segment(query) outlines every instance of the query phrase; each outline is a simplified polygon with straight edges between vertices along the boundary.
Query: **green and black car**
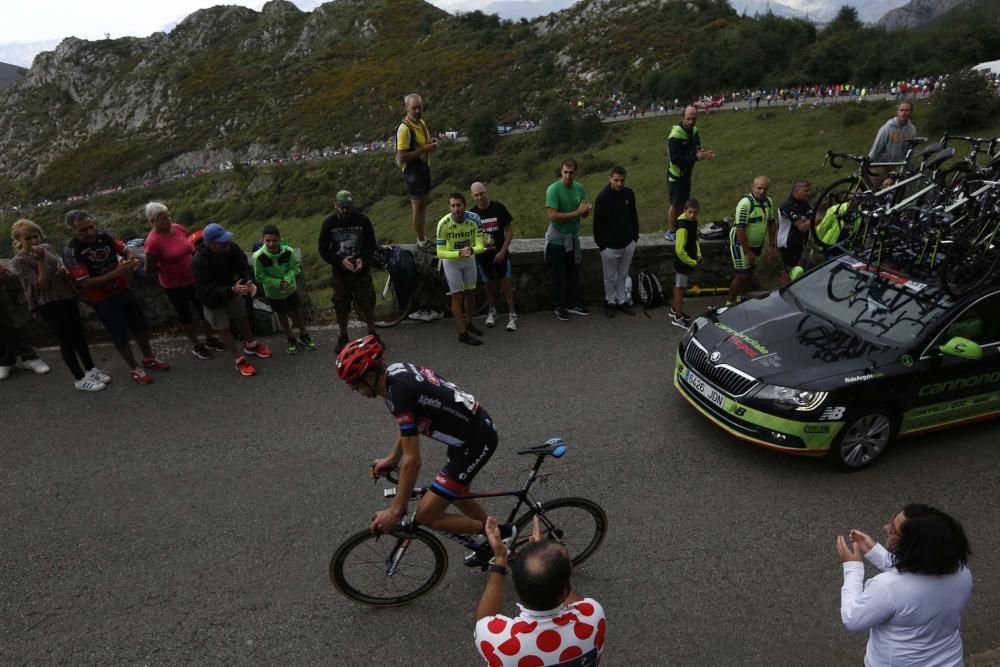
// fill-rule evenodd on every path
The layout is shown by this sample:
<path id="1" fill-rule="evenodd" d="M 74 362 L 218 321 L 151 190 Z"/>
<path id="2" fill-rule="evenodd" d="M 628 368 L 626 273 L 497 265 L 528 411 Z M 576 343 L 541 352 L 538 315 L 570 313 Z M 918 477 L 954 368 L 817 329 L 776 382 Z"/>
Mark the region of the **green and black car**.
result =
<path id="1" fill-rule="evenodd" d="M 877 269 L 852 256 L 845 255 L 813 269 L 791 285 L 733 307 L 711 310 L 696 319 L 681 341 L 676 358 L 674 386 L 704 416 L 734 436 L 766 447 L 794 454 L 823 456 L 847 470 L 858 470 L 872 463 L 893 439 L 1000 415 L 1000 285 L 997 281 L 959 298 L 951 297 L 938 286 L 883 269 Z"/>

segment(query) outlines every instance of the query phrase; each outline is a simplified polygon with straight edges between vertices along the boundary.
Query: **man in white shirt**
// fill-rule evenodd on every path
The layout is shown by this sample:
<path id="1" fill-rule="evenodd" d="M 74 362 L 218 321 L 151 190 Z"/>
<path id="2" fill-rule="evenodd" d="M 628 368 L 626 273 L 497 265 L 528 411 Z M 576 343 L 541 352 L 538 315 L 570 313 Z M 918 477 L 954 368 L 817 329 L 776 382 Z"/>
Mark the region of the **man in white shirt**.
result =
<path id="1" fill-rule="evenodd" d="M 856 529 L 850 531 L 851 547 L 842 535 L 836 539 L 837 552 L 843 565 L 844 581 L 841 593 L 841 617 L 847 631 L 870 631 L 864 663 L 866 667 L 961 667 L 963 663 L 963 646 L 959 630 L 961 614 L 971 598 L 972 577 L 967 565 L 969 545 L 961 524 L 943 512 L 925 505 L 909 504 L 885 526 L 887 548 L 876 543 L 873 538 Z M 882 572 L 865 583 L 862 556 Z"/>

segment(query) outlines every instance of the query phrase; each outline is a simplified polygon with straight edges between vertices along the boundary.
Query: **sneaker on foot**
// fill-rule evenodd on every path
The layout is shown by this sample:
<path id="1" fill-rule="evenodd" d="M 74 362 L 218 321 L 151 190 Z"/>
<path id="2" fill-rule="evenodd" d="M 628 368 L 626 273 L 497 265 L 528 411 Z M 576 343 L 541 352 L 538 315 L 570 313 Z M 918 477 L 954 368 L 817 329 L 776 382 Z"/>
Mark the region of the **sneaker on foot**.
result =
<path id="1" fill-rule="evenodd" d="M 109 374 L 96 367 L 94 367 L 85 373 L 85 376 L 96 382 L 98 382 L 106 385 L 111 383 L 112 379 Z"/>
<path id="2" fill-rule="evenodd" d="M 458 338 L 459 342 L 469 345 L 474 346 L 482 345 L 482 341 L 472 336 L 467 332 L 466 332 L 459 335 Z"/>
<path id="3" fill-rule="evenodd" d="M 617 310 L 627 315 L 631 316 L 635 316 L 636 312 L 634 308 L 627 303 L 617 305 Z"/>
<path id="4" fill-rule="evenodd" d="M 13 367 L 7 366 L 0 366 L 0 381 L 5 380 L 10 376 Z"/>
<path id="5" fill-rule="evenodd" d="M 567 309 L 569 313 L 570 313 L 582 316 L 590 316 L 590 310 L 583 306 L 579 305 L 575 305 Z"/>
<path id="6" fill-rule="evenodd" d="M 142 360 L 141 364 L 143 368 L 161 371 L 166 371 L 171 369 L 169 364 L 154 357 L 147 357 Z"/>
<path id="7" fill-rule="evenodd" d="M 671 231 L 666 231 L 663 236 L 667 240 L 674 242 L 676 241 L 676 237 L 675 232 Z"/>
<path id="8" fill-rule="evenodd" d="M 137 367 L 129 371 L 129 376 L 137 383 L 143 385 L 149 384 L 153 382 L 153 378 L 142 369 Z"/>
<path id="9" fill-rule="evenodd" d="M 211 359 L 213 356 L 212 352 L 208 348 L 207 346 L 201 343 L 198 343 L 193 346 L 191 350 L 193 355 L 200 359 L 204 360 Z"/>
<path id="10" fill-rule="evenodd" d="M 518 326 L 518 318 L 516 314 L 512 313 L 509 316 L 507 325 L 506 326 L 506 330 L 509 332 L 513 332 L 517 330 Z"/>
<path id="11" fill-rule="evenodd" d="M 22 368 L 30 370 L 37 374 L 46 374 L 52 369 L 42 360 L 38 358 L 33 358 L 35 359 L 22 360 L 21 364 Z"/>
<path id="12" fill-rule="evenodd" d="M 84 375 L 84 377 L 74 382 L 74 387 L 79 390 L 91 392 L 101 391 L 106 388 L 106 384 L 96 381 L 87 375 Z"/>
<path id="13" fill-rule="evenodd" d="M 482 337 L 485 333 L 477 327 L 471 322 L 466 322 L 466 331 L 476 336 Z"/>
<path id="14" fill-rule="evenodd" d="M 486 326 L 491 328 L 495 326 L 498 315 L 497 310 L 491 307 L 488 312 L 485 322 Z"/>
<path id="15" fill-rule="evenodd" d="M 608 318 L 613 318 L 616 313 L 616 308 L 614 304 L 609 303 L 605 305 L 605 316 Z"/>
<path id="16" fill-rule="evenodd" d="M 243 347 L 243 354 L 246 355 L 256 356 L 262 358 L 270 358 L 272 355 L 272 351 L 266 346 L 258 341 L 252 346 L 245 344 Z"/>
<path id="17" fill-rule="evenodd" d="M 249 363 L 245 356 L 236 360 L 235 363 L 236 370 L 242 375 L 247 377 L 255 375 L 256 371 L 255 367 Z"/>
<path id="18" fill-rule="evenodd" d="M 563 308 L 558 308 L 558 307 L 554 309 L 555 316 L 562 321 L 569 321 L 569 314 L 567 310 Z"/>
<path id="19" fill-rule="evenodd" d="M 297 341 L 293 338 L 287 340 L 286 354 L 293 355 L 298 353 Z"/>
<path id="20" fill-rule="evenodd" d="M 218 338 L 214 337 L 206 337 L 205 340 L 204 345 L 211 350 L 218 351 L 226 351 L 226 347 Z"/>
<path id="21" fill-rule="evenodd" d="M 683 313 L 678 313 L 671 308 L 669 310 L 669 316 L 672 325 L 686 329 L 690 327 L 691 321 L 691 317 Z"/>
<path id="22" fill-rule="evenodd" d="M 349 341 L 349 338 L 347 334 L 341 334 L 338 339 L 335 349 L 335 354 L 339 355 L 339 354 Z"/>
<path id="23" fill-rule="evenodd" d="M 409 314 L 409 319 L 417 320 L 427 322 L 433 321 L 435 318 L 431 310 L 425 307 L 420 309 Z"/>
<path id="24" fill-rule="evenodd" d="M 303 347 L 304 346 L 306 350 L 311 351 L 315 351 L 317 348 L 317 344 L 313 340 L 309 334 L 303 334 L 299 336 L 299 341 Z"/>

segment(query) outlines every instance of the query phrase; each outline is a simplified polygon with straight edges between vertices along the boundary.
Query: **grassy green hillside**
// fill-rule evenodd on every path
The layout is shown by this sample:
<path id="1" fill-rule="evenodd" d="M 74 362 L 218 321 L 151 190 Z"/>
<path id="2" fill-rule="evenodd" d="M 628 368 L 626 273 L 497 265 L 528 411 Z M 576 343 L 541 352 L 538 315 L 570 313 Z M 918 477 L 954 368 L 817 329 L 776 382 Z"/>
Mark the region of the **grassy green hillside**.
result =
<path id="1" fill-rule="evenodd" d="M 144 234 L 147 227 L 141 208 L 149 200 L 165 201 L 180 221 L 197 227 L 216 219 L 236 231 L 239 242 L 249 245 L 266 222 L 278 224 L 286 238 L 305 249 L 307 265 L 320 262 L 315 247 L 321 220 L 331 209 L 335 192 L 346 187 L 373 221 L 379 238 L 385 241 L 412 242 L 409 206 L 400 175 L 388 153 L 197 177 L 164 186 L 105 196 L 81 204 L 122 236 Z M 704 145 L 717 151 L 718 160 L 696 165 L 693 195 L 702 201 L 704 221 L 730 214 L 756 174 L 770 175 L 774 200 L 784 199 L 794 179 L 808 178 L 819 188 L 846 174 L 822 164 L 826 149 L 866 152 L 878 126 L 894 113 L 892 105 L 886 101 L 791 112 L 778 108 L 756 112 L 722 112 L 698 118 Z M 466 193 L 472 180 L 485 179 L 494 198 L 505 203 L 514 215 L 517 238 L 541 237 L 547 225 L 544 210 L 544 189 L 553 181 L 562 155 L 541 156 L 533 134 L 503 138 L 495 155 L 474 158 L 466 144 L 445 145 L 436 155 L 433 170 L 436 184 L 428 212 L 428 229 L 433 232 L 435 221 L 447 212 L 447 194 L 455 189 Z M 665 139 L 677 115 L 610 124 L 605 136 L 598 142 L 571 152 L 580 162 L 580 179 L 592 200 L 607 181 L 607 170 L 617 162 L 629 170 L 628 185 L 636 191 L 642 231 L 662 230 L 665 223 Z M 30 212 L 58 244 L 63 237 L 60 220 L 70 205 L 59 205 Z M 0 233 L 6 240 L 17 215 L 0 216 Z M 919 128 L 929 108 L 919 102 L 913 119 Z M 1000 118 L 990 127 L 977 128 L 979 134 L 1000 135 Z M 10 244 L 4 241 L 1 254 L 10 255 Z"/>

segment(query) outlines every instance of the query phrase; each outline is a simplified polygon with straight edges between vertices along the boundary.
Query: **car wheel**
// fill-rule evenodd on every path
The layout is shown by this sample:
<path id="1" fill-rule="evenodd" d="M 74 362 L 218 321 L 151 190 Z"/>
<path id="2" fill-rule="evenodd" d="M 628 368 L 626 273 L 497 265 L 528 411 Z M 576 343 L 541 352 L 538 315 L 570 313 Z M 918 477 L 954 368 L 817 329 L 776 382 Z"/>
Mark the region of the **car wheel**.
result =
<path id="1" fill-rule="evenodd" d="M 828 454 L 828 460 L 834 465 L 847 471 L 858 471 L 871 465 L 885 450 L 895 433 L 895 420 L 889 411 L 882 409 L 863 413 L 849 421 L 842 430 Z"/>

